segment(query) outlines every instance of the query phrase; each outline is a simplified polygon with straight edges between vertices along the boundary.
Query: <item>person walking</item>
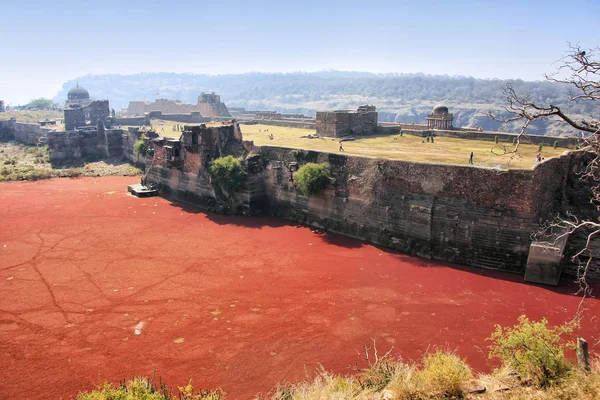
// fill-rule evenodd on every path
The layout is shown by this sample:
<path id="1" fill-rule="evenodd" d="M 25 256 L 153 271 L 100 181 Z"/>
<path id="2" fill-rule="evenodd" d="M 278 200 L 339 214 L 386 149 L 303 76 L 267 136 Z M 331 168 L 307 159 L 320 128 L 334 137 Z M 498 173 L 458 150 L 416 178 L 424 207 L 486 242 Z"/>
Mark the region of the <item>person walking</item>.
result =
<path id="1" fill-rule="evenodd" d="M 470 154 L 469 160 L 469 164 L 472 165 L 473 165 L 473 160 L 474 154 L 472 151 Z"/>
<path id="2" fill-rule="evenodd" d="M 342 138 L 341 140 L 340 138 L 339 145 L 339 150 L 340 152 L 344 152 L 342 141 L 343 142 Z"/>

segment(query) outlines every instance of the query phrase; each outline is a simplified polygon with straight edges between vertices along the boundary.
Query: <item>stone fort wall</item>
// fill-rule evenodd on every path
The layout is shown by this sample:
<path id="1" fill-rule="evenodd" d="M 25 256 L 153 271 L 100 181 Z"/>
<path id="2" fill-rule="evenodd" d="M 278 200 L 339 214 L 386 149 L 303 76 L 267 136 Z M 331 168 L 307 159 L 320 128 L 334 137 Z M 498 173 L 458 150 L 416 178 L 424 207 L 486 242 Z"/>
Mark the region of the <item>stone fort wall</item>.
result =
<path id="1" fill-rule="evenodd" d="M 377 120 L 377 113 L 374 106 L 361 106 L 355 111 L 342 110 L 336 111 L 318 111 L 316 115 L 316 127 L 317 135 L 328 137 L 340 137 L 356 135 L 371 135 L 376 134 L 378 129 Z"/>
<path id="2" fill-rule="evenodd" d="M 127 154 L 124 150 L 124 138 L 125 132 L 120 129 L 104 129 L 102 130 L 78 131 L 55 132 L 49 133 L 47 137 L 47 141 L 51 162 L 60 164 L 75 161 L 90 156 L 103 157 L 122 157 Z"/>
<path id="3" fill-rule="evenodd" d="M 210 122 L 211 118 L 207 117 L 203 117 L 199 112 L 193 112 L 186 114 L 176 113 L 172 114 L 164 113 L 160 111 L 153 111 L 148 113 L 147 117 L 149 120 L 154 119 L 166 120 L 170 121 L 186 123 L 203 123 Z"/>
<path id="4" fill-rule="evenodd" d="M 562 211 L 579 208 L 580 203 L 587 202 L 582 193 L 589 189 L 580 185 L 578 172 L 585 163 L 573 160 L 577 152 L 546 160 L 530 170 L 500 170 L 466 166 L 422 163 L 394 160 L 386 160 L 340 154 L 268 146 L 254 147 L 252 143 L 243 141 L 237 124 L 217 127 L 188 127 L 176 145 L 181 149 L 181 159 L 174 163 L 167 160 L 167 148 L 175 144 L 172 140 L 160 139 L 152 140 L 153 154 L 145 160 L 148 182 L 161 183 L 167 196 L 219 212 L 227 211 L 227 207 L 233 207 L 233 211 L 253 214 L 265 211 L 273 215 L 342 234 L 418 256 L 478 267 L 524 273 L 533 233 L 538 231 L 540 224 Z M 134 162 L 138 161 L 133 152 L 133 145 L 139 138 L 139 132 L 104 128 L 68 132 L 51 132 L 41 127 L 38 132 L 46 135 L 52 162 L 70 161 L 92 155 L 106 157 L 124 157 Z M 248 174 L 245 189 L 232 195 L 232 201 L 213 184 L 208 168 L 213 159 L 230 154 L 236 156 L 250 154 L 246 159 Z M 293 186 L 293 176 L 296 169 L 307 162 L 325 162 L 330 165 L 333 181 L 322 194 L 306 198 Z M 0 135 L 15 131 L 13 122 L 0 122 Z M 21 124 L 19 129 L 26 130 L 28 124 Z"/>
<path id="5" fill-rule="evenodd" d="M 222 193 L 213 184 L 208 168 L 211 161 L 220 156 L 229 154 L 238 156 L 247 152 L 253 155 L 246 159 L 248 172 L 246 189 L 232 195 L 234 211 L 252 214 L 265 211 L 273 215 L 430 259 L 443 260 L 476 267 L 524 273 L 533 233 L 539 229 L 539 225 L 564 207 L 564 189 L 569 169 L 570 155 L 549 159 L 530 170 L 501 170 L 464 166 L 375 159 L 349 155 L 266 146 L 254 147 L 252 143 L 240 141 L 237 125 L 227 127 L 211 128 L 193 127 L 202 133 L 198 139 L 185 138 L 193 131 L 184 132 L 181 148 L 181 159 L 171 166 L 165 149 L 175 144 L 165 139 L 153 141 L 155 150 L 152 158 L 147 161 L 148 181 L 161 184 L 165 194 L 169 197 L 216 211 L 224 211 L 226 207 Z M 302 195 L 292 183 L 295 169 L 308 162 L 324 162 L 330 165 L 333 181 L 322 194 L 309 197 Z"/>
<path id="6" fill-rule="evenodd" d="M 265 162 L 265 188 L 267 209 L 271 214 L 395 249 L 407 253 L 427 258 L 454 262 L 471 266 L 523 273 L 527 260 L 532 233 L 543 220 L 560 206 L 561 188 L 565 172 L 561 167 L 568 157 L 552 159 L 540 164 L 533 170 L 514 170 L 502 171 L 453 165 L 441 165 L 389 160 L 380 160 L 329 153 L 304 151 L 300 161 L 291 153 L 292 149 L 263 146 L 259 151 Z M 334 183 L 321 195 L 308 198 L 298 193 L 290 179 L 289 165 L 296 162 L 325 162 L 330 164 Z"/>
<path id="7" fill-rule="evenodd" d="M 28 145 L 38 145 L 40 138 L 45 137 L 48 133 L 53 131 L 53 129 L 42 127 L 37 124 L 24 123 L 8 120 L 0 121 L 0 140 L 15 140 Z"/>

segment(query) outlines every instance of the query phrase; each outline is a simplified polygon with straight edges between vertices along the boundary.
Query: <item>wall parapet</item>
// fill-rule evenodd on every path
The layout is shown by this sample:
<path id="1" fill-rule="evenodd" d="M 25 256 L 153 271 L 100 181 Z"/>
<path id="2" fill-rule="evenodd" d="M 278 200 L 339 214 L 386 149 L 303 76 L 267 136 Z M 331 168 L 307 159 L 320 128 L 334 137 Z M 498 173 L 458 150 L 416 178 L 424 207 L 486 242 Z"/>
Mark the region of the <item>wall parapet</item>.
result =
<path id="1" fill-rule="evenodd" d="M 512 143 L 520 134 L 496 132 L 457 130 L 440 130 L 402 129 L 402 133 L 423 137 L 430 136 L 428 135 L 455 138 L 477 140 L 494 141 L 498 138 L 498 141 Z M 527 135 L 522 139 L 524 143 L 531 143 L 535 145 L 541 144 L 547 146 L 553 146 L 556 141 L 557 147 L 574 149 L 580 144 L 580 140 L 576 137 L 558 137 L 535 135 Z M 384 132 L 388 132 L 396 130 L 399 132 L 398 126 L 386 125 L 380 127 Z"/>

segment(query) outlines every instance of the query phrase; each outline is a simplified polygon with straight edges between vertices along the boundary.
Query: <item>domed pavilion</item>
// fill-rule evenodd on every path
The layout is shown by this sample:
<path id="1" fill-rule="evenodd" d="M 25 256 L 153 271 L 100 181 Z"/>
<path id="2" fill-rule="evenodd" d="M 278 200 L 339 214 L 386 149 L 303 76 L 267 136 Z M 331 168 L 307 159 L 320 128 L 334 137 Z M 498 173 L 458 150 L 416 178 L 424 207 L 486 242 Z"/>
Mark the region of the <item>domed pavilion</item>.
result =
<path id="1" fill-rule="evenodd" d="M 436 105 L 433 109 L 431 114 L 428 115 L 427 119 L 428 129 L 453 129 L 453 114 L 449 113 L 448 107 L 441 105 Z"/>
<path id="2" fill-rule="evenodd" d="M 73 105 L 82 106 L 87 106 L 91 102 L 89 92 L 85 89 L 77 84 L 78 85 L 70 89 L 67 95 L 67 100 L 65 105 L 68 107 Z"/>

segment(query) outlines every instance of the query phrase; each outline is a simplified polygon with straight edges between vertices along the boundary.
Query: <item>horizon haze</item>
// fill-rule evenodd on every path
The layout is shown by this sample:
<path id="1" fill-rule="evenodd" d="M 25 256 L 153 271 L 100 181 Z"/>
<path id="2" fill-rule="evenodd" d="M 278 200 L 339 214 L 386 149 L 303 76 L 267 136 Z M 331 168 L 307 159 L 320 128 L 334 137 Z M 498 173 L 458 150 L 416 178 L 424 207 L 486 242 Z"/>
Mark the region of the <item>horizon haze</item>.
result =
<path id="1" fill-rule="evenodd" d="M 600 2 L 580 0 L 572 2 L 568 8 L 557 1 L 489 1 L 484 6 L 475 1 L 414 3 L 380 1 L 367 4 L 360 2 L 307 1 L 300 4 L 265 1 L 253 4 L 231 1 L 203 4 L 184 0 L 171 6 L 152 1 L 105 2 L 101 4 L 72 1 L 45 2 L 34 0 L 26 8 L 17 2 L 3 4 L 4 23 L 0 27 L 0 34 L 6 39 L 3 48 L 4 63 L 0 64 L 0 98 L 13 105 L 24 104 L 36 97 L 54 97 L 66 81 L 89 75 L 166 72 L 220 75 L 253 72 L 310 72 L 330 70 L 382 73 L 416 73 L 483 78 L 542 80 L 544 73 L 555 71 L 555 61 L 565 54 L 568 41 L 585 47 L 594 47 L 592 41 L 600 35 L 600 28 L 593 24 L 581 24 L 581 15 L 600 15 Z"/>

